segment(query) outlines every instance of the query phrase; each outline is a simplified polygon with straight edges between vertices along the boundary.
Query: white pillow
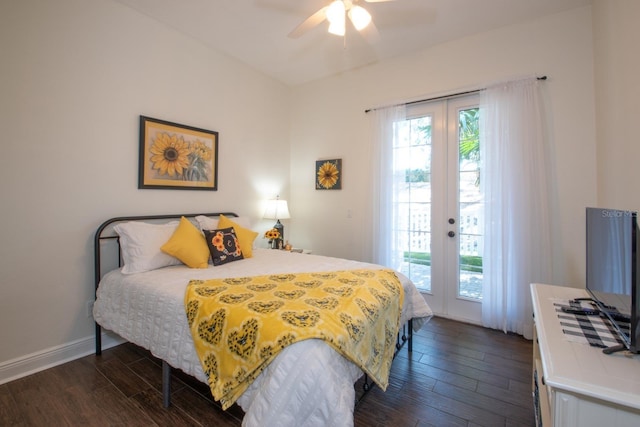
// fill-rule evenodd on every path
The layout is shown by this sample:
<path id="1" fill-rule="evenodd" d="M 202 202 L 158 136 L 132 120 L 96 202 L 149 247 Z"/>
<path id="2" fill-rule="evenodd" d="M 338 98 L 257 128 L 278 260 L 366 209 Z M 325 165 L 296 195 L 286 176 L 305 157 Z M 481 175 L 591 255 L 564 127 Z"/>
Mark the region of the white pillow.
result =
<path id="1" fill-rule="evenodd" d="M 215 230 L 219 227 L 217 227 L 219 220 L 216 216 L 215 218 L 201 215 L 195 217 L 196 223 L 197 221 L 198 226 L 201 231 L 208 230 Z"/>
<path id="2" fill-rule="evenodd" d="M 209 217 L 201 215 L 195 217 L 195 221 L 196 220 L 201 231 L 208 230 L 214 230 L 218 228 L 219 217 Z M 251 223 L 249 217 L 239 217 L 227 216 L 227 218 L 248 229 L 251 229 Z"/>
<path id="3" fill-rule="evenodd" d="M 117 224 L 114 229 L 120 237 L 120 243 L 124 265 L 121 271 L 124 274 L 131 274 L 141 272 L 148 271 L 167 266 L 181 264 L 180 260 L 164 252 L 160 249 L 171 237 L 177 228 L 179 221 L 174 221 L 164 224 L 153 224 L 133 221 Z"/>

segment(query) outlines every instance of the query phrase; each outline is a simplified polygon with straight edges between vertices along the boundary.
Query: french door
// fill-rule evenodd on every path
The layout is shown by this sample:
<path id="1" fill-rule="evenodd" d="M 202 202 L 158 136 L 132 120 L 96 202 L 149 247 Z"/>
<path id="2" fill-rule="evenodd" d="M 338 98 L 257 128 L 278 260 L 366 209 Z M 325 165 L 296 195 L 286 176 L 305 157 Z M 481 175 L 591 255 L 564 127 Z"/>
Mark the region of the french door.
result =
<path id="1" fill-rule="evenodd" d="M 395 259 L 400 260 L 400 270 L 416 284 L 435 313 L 442 316 L 477 323 L 481 323 L 483 224 L 483 199 L 480 185 L 479 112 L 477 95 L 413 105 L 407 111 L 407 120 L 398 123 L 394 148 L 394 223 Z"/>

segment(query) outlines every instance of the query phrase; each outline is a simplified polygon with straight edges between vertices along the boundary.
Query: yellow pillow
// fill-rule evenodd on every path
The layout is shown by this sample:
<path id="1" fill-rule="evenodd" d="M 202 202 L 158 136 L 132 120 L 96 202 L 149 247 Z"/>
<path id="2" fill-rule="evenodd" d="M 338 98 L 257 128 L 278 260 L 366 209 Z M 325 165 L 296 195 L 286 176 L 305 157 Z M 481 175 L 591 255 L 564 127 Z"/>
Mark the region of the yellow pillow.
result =
<path id="1" fill-rule="evenodd" d="M 175 257 L 191 268 L 207 268 L 210 254 L 209 249 L 202 233 L 186 218 L 182 217 L 176 230 L 171 237 L 161 248 L 162 251 Z"/>
<path id="2" fill-rule="evenodd" d="M 254 241 L 258 235 L 258 233 L 244 227 L 240 225 L 228 218 L 223 215 L 220 215 L 218 224 L 218 228 L 222 229 L 224 228 L 233 227 L 240 244 L 240 248 L 244 258 L 248 258 L 252 257 L 252 249 Z"/>

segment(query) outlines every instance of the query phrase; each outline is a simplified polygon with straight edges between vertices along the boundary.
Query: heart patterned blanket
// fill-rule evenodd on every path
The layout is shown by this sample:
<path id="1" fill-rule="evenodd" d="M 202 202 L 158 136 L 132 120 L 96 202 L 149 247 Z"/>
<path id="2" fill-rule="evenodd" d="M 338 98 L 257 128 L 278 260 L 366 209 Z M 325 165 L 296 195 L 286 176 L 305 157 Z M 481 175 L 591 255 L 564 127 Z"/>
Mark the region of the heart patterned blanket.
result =
<path id="1" fill-rule="evenodd" d="M 307 339 L 321 339 L 368 374 L 379 387 L 386 391 L 404 295 L 402 286 L 393 270 L 385 269 L 377 270 L 361 269 L 327 272 L 267 275 L 261 276 L 190 281 L 185 292 L 185 307 L 189 326 L 198 356 L 208 380 L 213 396 L 227 410 L 285 346 Z"/>

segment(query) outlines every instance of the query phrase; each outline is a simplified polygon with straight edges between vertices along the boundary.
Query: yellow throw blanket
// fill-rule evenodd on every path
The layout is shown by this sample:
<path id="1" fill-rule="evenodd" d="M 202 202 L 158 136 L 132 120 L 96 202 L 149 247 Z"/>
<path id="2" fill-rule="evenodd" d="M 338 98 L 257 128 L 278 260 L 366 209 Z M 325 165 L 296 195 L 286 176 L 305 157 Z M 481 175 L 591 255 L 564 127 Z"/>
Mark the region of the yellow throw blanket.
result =
<path id="1" fill-rule="evenodd" d="M 394 352 L 404 294 L 400 281 L 392 270 L 362 270 L 271 275 L 251 277 L 190 281 L 185 294 L 186 313 L 195 348 L 209 382 L 213 397 L 221 402 L 223 410 L 232 405 L 284 346 L 311 338 L 322 339 L 368 374 L 385 391 Z"/>

